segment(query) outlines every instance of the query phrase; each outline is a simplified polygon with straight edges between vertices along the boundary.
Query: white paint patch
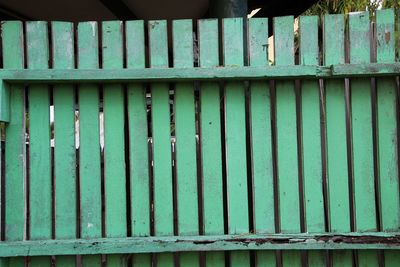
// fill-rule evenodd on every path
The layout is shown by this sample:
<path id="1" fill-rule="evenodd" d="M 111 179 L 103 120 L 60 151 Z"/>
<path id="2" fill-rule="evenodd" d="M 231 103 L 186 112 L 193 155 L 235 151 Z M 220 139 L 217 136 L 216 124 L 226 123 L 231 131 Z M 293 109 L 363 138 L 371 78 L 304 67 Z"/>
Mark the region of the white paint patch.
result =
<path id="1" fill-rule="evenodd" d="M 96 22 L 92 21 L 93 22 L 89 22 L 91 26 L 92 30 L 92 36 L 95 36 L 96 34 Z"/>
<path id="2" fill-rule="evenodd" d="M 94 225 L 92 223 L 88 223 L 87 228 L 92 228 Z"/>

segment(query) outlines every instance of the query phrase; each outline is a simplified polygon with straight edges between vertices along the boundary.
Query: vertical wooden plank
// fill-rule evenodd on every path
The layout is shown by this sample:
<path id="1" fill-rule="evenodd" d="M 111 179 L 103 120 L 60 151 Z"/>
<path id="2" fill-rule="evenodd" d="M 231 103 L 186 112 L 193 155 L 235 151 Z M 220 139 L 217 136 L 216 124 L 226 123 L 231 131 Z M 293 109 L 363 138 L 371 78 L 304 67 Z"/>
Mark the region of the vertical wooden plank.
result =
<path id="1" fill-rule="evenodd" d="M 126 185 L 125 164 L 124 119 L 124 94 L 122 85 L 116 84 L 104 85 L 104 98 L 103 102 L 104 108 L 104 165 L 105 197 L 105 213 L 106 237 L 126 237 L 127 233 Z M 102 37 L 103 69 L 116 69 L 123 68 L 123 51 L 122 22 L 118 21 L 110 21 L 102 23 Z M 107 258 L 107 266 L 126 266 L 126 257 L 123 255 L 109 255 Z"/>
<path id="2" fill-rule="evenodd" d="M 201 112 L 200 119 L 201 129 L 201 149 L 202 161 L 203 195 L 204 202 L 203 206 L 204 222 L 204 232 L 206 235 L 219 234 L 224 234 L 223 188 L 222 179 L 222 155 L 221 132 L 220 103 L 220 95 L 218 83 L 205 82 L 201 84 L 200 98 Z M 219 66 L 218 25 L 218 20 L 213 19 L 211 20 L 200 20 L 198 23 L 199 33 L 200 67 L 214 67 Z M 225 266 L 224 252 L 206 252 L 206 266 L 210 267 Z"/>
<path id="3" fill-rule="evenodd" d="M 372 115 L 371 100 L 370 79 L 355 78 L 351 80 L 351 111 L 353 159 L 354 199 L 355 221 L 355 230 L 360 232 L 365 231 L 376 231 L 375 189 L 374 184 L 373 136 L 372 127 Z M 369 12 L 360 13 L 350 14 L 349 19 L 350 55 L 350 63 L 370 63 L 370 35 Z M 358 256 L 359 266 L 378 266 L 378 262 L 377 253 L 373 251 L 359 251 Z"/>
<path id="4" fill-rule="evenodd" d="M 145 90 L 142 84 L 129 84 L 127 89 L 128 105 L 129 136 L 130 158 L 131 209 L 131 231 L 133 236 L 150 236 L 150 189 L 149 170 L 148 147 L 147 112 Z M 144 21 L 127 21 L 126 27 L 127 68 L 145 68 Z M 151 266 L 151 260 L 150 254 L 135 254 L 133 257 L 133 266 Z"/>
<path id="5" fill-rule="evenodd" d="M 101 184 L 100 145 L 99 122 L 99 95 L 98 86 L 94 84 L 86 84 L 80 86 L 78 91 L 79 99 L 79 161 L 80 189 L 81 238 L 97 238 L 102 236 L 102 213 L 101 208 L 102 204 L 101 195 Z M 98 27 L 96 22 L 78 23 L 78 68 L 83 69 L 95 69 L 99 67 L 98 52 Z M 98 255 L 88 255 L 82 257 L 82 264 L 84 267 L 101 266 L 101 257 Z"/>
<path id="6" fill-rule="evenodd" d="M 396 79 L 392 77 L 390 78 L 377 78 L 377 117 L 378 165 L 380 196 L 380 215 L 382 231 L 395 231 L 400 228 L 400 215 L 399 184 L 397 154 L 397 141 L 396 98 Z M 377 10 L 376 17 L 377 41 L 377 63 L 395 63 L 395 34 L 394 25 L 395 21 L 393 9 Z M 385 266 L 396 266 L 400 261 L 400 253 L 387 251 L 384 253 L 385 261 Z"/>
<path id="7" fill-rule="evenodd" d="M 230 234 L 236 234 L 247 233 L 249 230 L 247 176 L 246 152 L 245 99 L 244 84 L 241 82 L 227 82 L 225 85 L 225 129 L 227 180 L 228 214 L 229 219 L 228 224 Z M 244 61 L 243 18 L 232 18 L 223 20 L 223 50 L 224 66 L 243 66 Z M 231 266 L 245 266 L 249 265 L 249 252 L 245 251 L 231 252 Z"/>
<path id="8" fill-rule="evenodd" d="M 199 235 L 198 214 L 197 170 L 196 156 L 195 108 L 194 89 L 193 83 L 177 83 L 175 93 L 175 124 L 176 146 L 177 190 L 178 216 L 178 229 L 179 235 Z M 193 52 L 193 29 L 192 20 L 175 20 L 173 23 L 173 55 L 175 68 L 192 68 L 194 63 Z M 199 266 L 199 258 L 198 253 L 194 252 L 180 253 L 180 266 Z"/>
<path id="9" fill-rule="evenodd" d="M 54 152 L 55 194 L 55 216 L 56 224 L 55 235 L 57 239 L 63 239 L 76 238 L 76 223 L 77 219 L 76 210 L 76 171 L 75 138 L 75 104 L 74 89 L 72 85 L 58 85 L 54 87 L 53 97 L 54 105 L 54 135 L 55 145 Z M 58 69 L 74 69 L 74 48 L 73 23 L 57 22 L 52 22 L 52 29 L 53 57 L 53 68 Z M 59 256 L 56 260 L 59 267 L 75 266 L 76 256 Z"/>
<path id="10" fill-rule="evenodd" d="M 310 81 L 302 81 L 301 101 L 302 143 L 303 161 L 304 195 L 306 230 L 310 233 L 320 233 L 325 231 L 323 188 L 322 178 L 322 165 L 320 115 L 320 93 L 318 80 Z M 312 16 L 306 17 L 300 17 L 300 61 L 301 65 L 319 65 L 318 28 L 318 16 Z M 326 265 L 326 258 L 324 252 L 316 251 L 308 253 L 308 261 L 309 266 L 321 266 Z"/>
<path id="11" fill-rule="evenodd" d="M 276 83 L 276 125 L 277 147 L 278 185 L 280 212 L 280 229 L 282 233 L 300 233 L 300 212 L 298 170 L 297 126 L 296 115 L 296 99 L 293 81 L 280 81 Z M 294 20 L 292 16 L 274 18 L 274 25 L 275 65 L 294 65 Z M 283 260 L 283 266 L 300 266 L 300 253 L 296 251 L 282 252 Z"/>
<path id="12" fill-rule="evenodd" d="M 169 87 L 166 83 L 151 84 L 152 102 L 152 124 L 153 146 L 153 158 L 154 200 L 155 234 L 158 236 L 166 236 L 174 234 L 173 223 L 173 204 L 172 181 L 172 161 L 171 157 L 170 124 Z M 160 67 L 158 68 L 168 67 L 168 52 L 167 29 L 166 21 L 149 21 L 149 28 L 150 56 L 150 63 L 151 67 Z M 158 255 L 158 266 L 173 266 L 173 253 L 163 253 Z"/>
<path id="13" fill-rule="evenodd" d="M 275 233 L 274 204 L 273 175 L 271 112 L 270 93 L 269 86 L 267 81 L 251 82 L 250 95 L 250 107 L 252 166 L 254 215 L 254 223 L 256 233 Z M 254 18 L 249 20 L 249 47 L 249 52 L 250 66 L 268 66 L 268 19 L 260 18 Z M 271 251 L 256 252 L 256 258 L 257 266 L 275 266 L 276 262 L 275 256 L 275 252 Z"/>
<path id="14" fill-rule="evenodd" d="M 12 105 L 12 109 L 10 109 L 10 121 L 5 129 L 6 130 L 5 151 L 5 187 L 4 191 L 6 196 L 5 209 L 5 241 L 20 241 L 26 238 L 25 228 L 26 218 L 25 202 L 26 200 L 26 159 L 25 136 L 25 97 L 24 86 L 18 85 L 14 85 L 10 87 L 10 101 Z M 3 68 L 20 69 L 24 68 L 23 41 L 22 22 L 15 22 L 9 21 L 2 23 L 2 42 Z M 17 258 L 9 258 L 8 265 L 17 267 L 24 266 L 25 261 L 23 257 Z"/>
<path id="15" fill-rule="evenodd" d="M 325 102 L 326 124 L 326 140 L 327 162 L 327 179 L 329 210 L 329 228 L 331 232 L 350 232 L 350 215 L 348 169 L 347 158 L 346 121 L 345 85 L 344 80 L 330 80 L 325 80 Z M 325 15 L 324 20 L 324 65 L 339 64 L 345 64 L 344 15 Z M 333 251 L 332 256 L 333 266 L 352 266 L 352 255 L 351 251 Z"/>
<path id="16" fill-rule="evenodd" d="M 47 85 L 31 85 L 29 89 L 29 139 L 30 145 L 29 150 L 30 170 L 30 188 L 29 186 L 30 196 L 29 202 L 30 210 L 30 240 L 51 239 L 52 235 L 52 209 L 51 176 L 50 145 L 50 120 L 49 115 L 50 104 L 49 89 Z M 47 22 L 27 22 L 26 27 L 27 53 L 28 69 L 47 69 L 49 56 L 48 37 Z M 50 257 L 31 257 L 31 266 L 50 266 Z"/>

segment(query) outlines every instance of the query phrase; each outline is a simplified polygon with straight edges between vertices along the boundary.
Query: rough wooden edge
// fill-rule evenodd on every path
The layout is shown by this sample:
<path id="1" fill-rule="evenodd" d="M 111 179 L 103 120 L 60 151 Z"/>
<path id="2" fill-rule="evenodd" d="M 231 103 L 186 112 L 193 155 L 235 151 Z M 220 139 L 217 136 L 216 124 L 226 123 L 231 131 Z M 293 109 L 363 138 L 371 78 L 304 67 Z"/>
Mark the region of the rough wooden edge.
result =
<path id="1" fill-rule="evenodd" d="M 245 235 L 188 236 L 152 237 L 118 238 L 82 239 L 60 240 L 26 241 L 6 242 L 0 242 L 0 257 L 31 256 L 48 255 L 105 254 L 138 253 L 151 253 L 185 251 L 220 251 L 243 250 L 332 250 L 355 249 L 368 250 L 375 249 L 396 250 L 400 249 L 400 232 L 389 233 L 376 232 L 374 233 L 312 234 L 295 234 Z"/>

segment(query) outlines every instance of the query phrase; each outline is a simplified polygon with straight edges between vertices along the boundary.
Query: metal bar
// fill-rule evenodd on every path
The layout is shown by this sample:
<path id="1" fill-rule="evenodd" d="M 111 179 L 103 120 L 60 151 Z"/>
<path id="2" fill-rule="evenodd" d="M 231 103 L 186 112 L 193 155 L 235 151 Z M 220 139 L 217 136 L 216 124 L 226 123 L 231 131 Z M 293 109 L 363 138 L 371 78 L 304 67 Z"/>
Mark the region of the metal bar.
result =
<path id="1" fill-rule="evenodd" d="M 119 70 L 111 69 L 89 69 L 59 70 L 55 69 L 43 70 L 33 70 L 29 69 L 19 70 L 4 69 L 0 71 L 0 79 L 9 83 L 91 83 L 95 82 L 102 83 L 137 82 L 185 81 L 204 80 L 254 80 L 277 79 L 307 79 L 355 77 L 372 77 L 395 76 L 399 75 L 400 71 L 400 63 L 386 64 L 376 64 L 354 64 L 323 66 L 302 66 L 298 65 L 294 66 L 241 67 L 229 66 L 228 67 L 198 68 L 158 68 L 136 69 L 123 69 Z"/>
<path id="2" fill-rule="evenodd" d="M 25 241 L 5 242 L 0 242 L 0 257 L 30 256 L 100 254 L 143 253 L 152 253 L 186 251 L 221 251 L 244 250 L 328 250 L 361 249 L 371 250 L 375 249 L 396 250 L 400 250 L 400 232 L 389 233 L 376 232 L 374 233 L 355 233 L 333 234 L 291 234 L 247 235 L 189 236 L 111 238 L 87 239 Z"/>

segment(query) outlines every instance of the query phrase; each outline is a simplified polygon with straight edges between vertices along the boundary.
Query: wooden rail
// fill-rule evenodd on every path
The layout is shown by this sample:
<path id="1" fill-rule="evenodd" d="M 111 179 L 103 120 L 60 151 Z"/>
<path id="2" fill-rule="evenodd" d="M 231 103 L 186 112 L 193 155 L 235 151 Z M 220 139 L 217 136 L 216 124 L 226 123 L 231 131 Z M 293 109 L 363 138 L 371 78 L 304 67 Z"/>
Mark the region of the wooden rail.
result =
<path id="1" fill-rule="evenodd" d="M 0 80 L 10 83 L 91 83 L 145 82 L 184 81 L 246 80 L 282 79 L 287 80 L 300 78 L 303 79 L 316 79 L 320 78 L 327 79 L 361 77 L 376 77 L 395 76 L 400 75 L 400 63 L 382 64 L 384 63 L 372 63 L 368 64 L 342 64 L 326 66 L 300 65 L 255 67 L 249 66 L 236 66 L 201 68 L 155 68 L 133 69 L 67 69 L 63 70 L 53 69 L 40 70 L 20 69 L 21 70 L 4 69 L 0 70 Z"/>
<path id="2" fill-rule="evenodd" d="M 187 251 L 218 251 L 222 250 L 226 251 L 241 250 L 334 250 L 353 249 L 374 250 L 378 249 L 393 250 L 400 249 L 400 232 L 389 233 L 375 232 L 369 233 L 302 234 L 265 234 L 200 236 L 142 237 L 114 238 L 80 239 L 68 239 L 4 242 L 0 242 L 0 257 L 30 256 L 49 255 L 115 254 L 138 253 L 153 253 Z"/>

